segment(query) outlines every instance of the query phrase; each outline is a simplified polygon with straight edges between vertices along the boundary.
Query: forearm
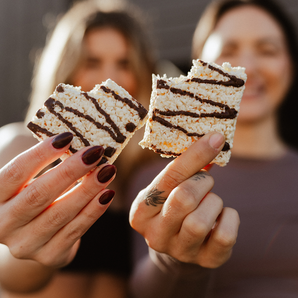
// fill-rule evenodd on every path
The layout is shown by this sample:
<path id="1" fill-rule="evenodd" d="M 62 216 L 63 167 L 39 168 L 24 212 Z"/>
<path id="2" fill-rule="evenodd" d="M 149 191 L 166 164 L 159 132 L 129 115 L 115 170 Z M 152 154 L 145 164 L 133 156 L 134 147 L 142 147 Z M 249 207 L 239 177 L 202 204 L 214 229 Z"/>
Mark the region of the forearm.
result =
<path id="1" fill-rule="evenodd" d="M 0 245 L 0 283 L 2 288 L 10 292 L 27 293 L 33 292 L 43 288 L 50 281 L 52 277 L 56 270 L 42 265 L 35 261 L 27 260 L 20 260 L 13 257 L 10 253 L 8 248 L 4 245 Z"/>
<path id="2" fill-rule="evenodd" d="M 197 265 L 182 263 L 164 254 L 158 253 L 150 249 L 150 255 L 141 262 L 134 271 L 130 285 L 133 298 L 153 298 L 151 297 L 160 298 L 194 298 L 192 297 L 198 298 L 205 297 L 208 286 L 210 271 L 210 269 L 203 268 Z"/>

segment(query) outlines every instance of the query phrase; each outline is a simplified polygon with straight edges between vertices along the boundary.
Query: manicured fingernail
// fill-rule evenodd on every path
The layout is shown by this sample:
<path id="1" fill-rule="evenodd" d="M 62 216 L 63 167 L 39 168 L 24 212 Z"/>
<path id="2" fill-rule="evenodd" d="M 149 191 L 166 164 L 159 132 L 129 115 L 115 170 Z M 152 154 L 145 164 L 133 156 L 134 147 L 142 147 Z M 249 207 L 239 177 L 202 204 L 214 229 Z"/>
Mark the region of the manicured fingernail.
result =
<path id="1" fill-rule="evenodd" d="M 224 141 L 224 136 L 222 134 L 218 133 L 215 133 L 211 135 L 209 139 L 209 144 L 211 147 L 215 149 L 219 149 L 223 143 Z"/>
<path id="2" fill-rule="evenodd" d="M 90 147 L 87 151 L 86 150 L 82 156 L 82 158 L 83 162 L 87 165 L 90 165 L 94 163 L 100 159 L 104 153 L 104 148 L 101 146 L 95 146 L 91 148 Z"/>
<path id="3" fill-rule="evenodd" d="M 109 191 L 104 192 L 99 199 L 99 203 L 103 205 L 105 205 L 109 203 L 113 198 L 115 194 L 115 191 L 111 190 L 107 190 Z"/>
<path id="4" fill-rule="evenodd" d="M 97 176 L 99 182 L 101 183 L 105 183 L 107 182 L 115 175 L 116 171 L 116 167 L 113 165 L 108 165 L 104 167 L 99 171 L 99 172 Z"/>
<path id="5" fill-rule="evenodd" d="M 52 141 L 52 146 L 56 149 L 60 149 L 64 147 L 69 144 L 72 140 L 73 138 L 73 134 L 69 132 L 65 132 L 56 136 Z"/>

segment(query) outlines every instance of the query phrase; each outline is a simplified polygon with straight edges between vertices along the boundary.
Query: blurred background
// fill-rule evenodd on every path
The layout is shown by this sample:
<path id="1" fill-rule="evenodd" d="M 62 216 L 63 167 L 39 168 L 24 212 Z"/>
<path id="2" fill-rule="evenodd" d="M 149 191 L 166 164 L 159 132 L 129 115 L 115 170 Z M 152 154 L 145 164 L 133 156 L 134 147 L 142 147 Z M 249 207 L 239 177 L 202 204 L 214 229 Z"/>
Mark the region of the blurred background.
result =
<path id="1" fill-rule="evenodd" d="M 0 0 L 0 94 L 0 127 L 11 122 L 22 121 L 28 105 L 32 72 L 35 58 L 44 46 L 47 34 L 53 27 L 58 17 L 72 5 L 72 0 Z M 191 64 L 190 56 L 192 35 L 198 20 L 205 7 L 211 0 L 132 0 L 128 0 L 142 9 L 149 20 L 151 33 L 158 50 L 158 58 L 169 60 L 184 72 L 187 72 Z M 279 0 L 291 14 L 298 25 L 298 0 Z"/>

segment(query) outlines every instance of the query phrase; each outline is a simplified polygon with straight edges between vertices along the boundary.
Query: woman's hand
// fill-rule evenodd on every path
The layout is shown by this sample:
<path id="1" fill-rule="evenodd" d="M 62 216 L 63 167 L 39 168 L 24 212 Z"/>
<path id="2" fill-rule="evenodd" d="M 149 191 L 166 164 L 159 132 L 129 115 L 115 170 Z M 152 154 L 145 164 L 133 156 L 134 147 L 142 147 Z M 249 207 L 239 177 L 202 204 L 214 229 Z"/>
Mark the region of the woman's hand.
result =
<path id="1" fill-rule="evenodd" d="M 130 213 L 130 222 L 133 228 L 143 235 L 148 245 L 156 251 L 167 254 L 182 262 L 193 263 L 209 268 L 215 268 L 223 264 L 230 256 L 237 237 L 239 222 L 238 212 L 230 208 L 223 208 L 223 200 L 215 194 L 210 192 L 214 184 L 213 178 L 203 168 L 211 162 L 223 147 L 224 137 L 218 133 L 210 133 L 196 142 L 186 151 L 167 166 L 153 181 L 147 188 L 141 191 L 133 203 Z"/>
<path id="2" fill-rule="evenodd" d="M 0 243 L 5 244 L 15 258 L 34 260 L 45 266 L 56 268 L 67 265 L 73 258 L 78 248 L 80 238 L 88 229 L 107 209 L 114 195 L 114 191 L 104 189 L 113 179 L 117 169 L 111 165 L 103 165 L 96 167 L 102 156 L 104 151 L 102 147 L 96 146 L 83 149 L 67 159 L 56 167 L 43 174 L 36 179 L 32 180 L 43 168 L 60 157 L 68 148 L 72 138 L 72 133 L 64 133 L 55 137 L 50 138 L 38 144 L 14 159 L 0 170 Z M 84 175 L 82 182 L 72 187 Z"/>

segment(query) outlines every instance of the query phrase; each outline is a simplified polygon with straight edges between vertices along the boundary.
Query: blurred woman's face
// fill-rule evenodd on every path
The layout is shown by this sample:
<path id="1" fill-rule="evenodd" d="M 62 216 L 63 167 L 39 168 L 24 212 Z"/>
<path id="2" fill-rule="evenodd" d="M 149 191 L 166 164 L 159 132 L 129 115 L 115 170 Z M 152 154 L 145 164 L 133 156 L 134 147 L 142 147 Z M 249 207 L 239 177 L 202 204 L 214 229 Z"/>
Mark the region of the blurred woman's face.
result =
<path id="1" fill-rule="evenodd" d="M 83 57 L 82 61 L 71 80 L 71 83 L 76 86 L 81 86 L 83 91 L 90 91 L 96 85 L 110 78 L 129 92 L 133 96 L 135 96 L 137 85 L 136 78 L 131 65 L 130 56 L 130 48 L 127 41 L 121 33 L 114 29 L 110 28 L 100 28 L 98 29 L 91 29 L 86 35 L 84 39 L 83 50 Z"/>
<path id="2" fill-rule="evenodd" d="M 248 77 L 244 94 L 241 104 L 238 122 L 262 121 L 268 117 L 275 116 L 277 108 L 282 101 L 291 83 L 292 68 L 290 59 L 282 30 L 273 18 L 266 12 L 254 6 L 245 6 L 233 9 L 222 16 L 217 25 L 213 33 L 209 38 L 206 43 L 203 50 L 202 60 L 213 61 L 221 65 L 224 62 L 230 62 L 232 66 L 241 66 L 246 68 L 246 73 Z"/>

